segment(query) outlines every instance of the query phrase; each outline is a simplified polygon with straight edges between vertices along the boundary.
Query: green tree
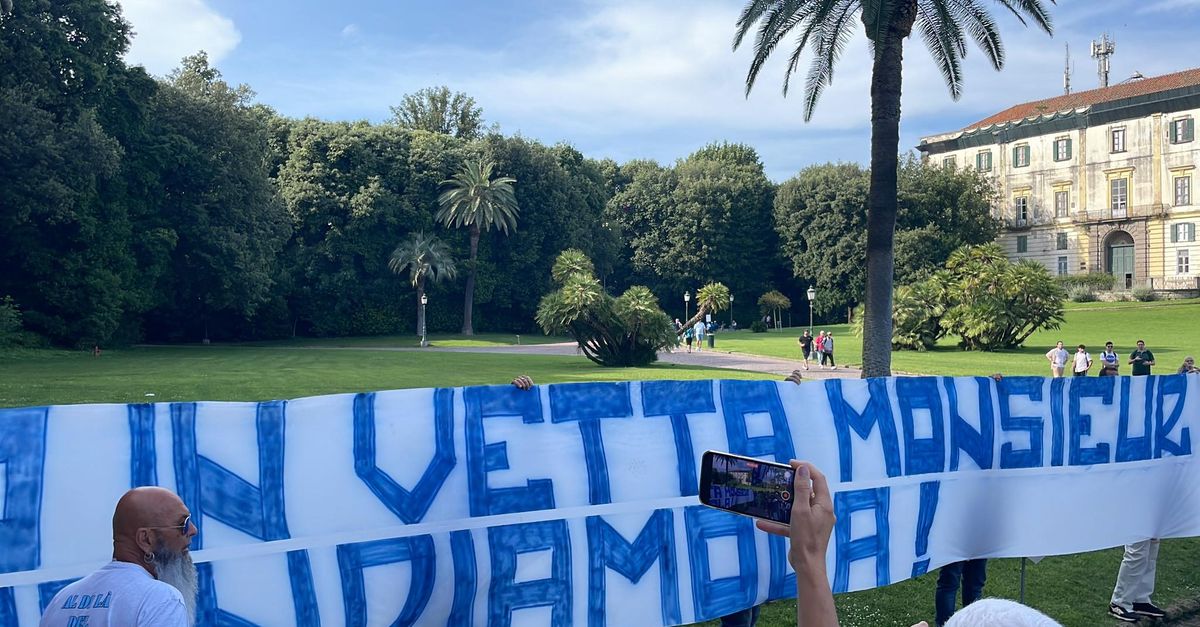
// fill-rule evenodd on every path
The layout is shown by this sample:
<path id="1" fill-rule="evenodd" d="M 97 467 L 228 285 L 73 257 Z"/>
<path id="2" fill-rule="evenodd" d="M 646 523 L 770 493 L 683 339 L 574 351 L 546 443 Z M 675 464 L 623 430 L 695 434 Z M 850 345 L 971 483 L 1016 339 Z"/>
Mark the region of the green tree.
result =
<path id="1" fill-rule="evenodd" d="M 590 360 L 602 366 L 617 367 L 643 366 L 657 360 L 657 352 L 677 345 L 677 339 L 670 318 L 660 309 L 652 292 L 643 286 L 633 286 L 616 299 L 608 294 L 594 275 L 594 265 L 580 250 L 568 249 L 558 256 L 551 273 L 559 289 L 543 297 L 537 312 L 537 322 L 547 334 L 569 334 L 575 339 L 582 353 Z"/>
<path id="2" fill-rule="evenodd" d="M 391 107 L 393 116 L 391 122 L 403 127 L 450 135 L 460 139 L 473 139 L 479 137 L 483 129 L 482 112 L 473 98 L 461 92 L 452 92 L 445 86 L 426 88 L 404 96 L 400 105 Z"/>
<path id="3" fill-rule="evenodd" d="M 416 330 L 419 335 L 425 327 L 425 308 L 420 304 L 425 295 L 426 282 L 435 283 L 454 278 L 457 273 L 457 267 L 447 245 L 434 235 L 419 231 L 411 234 L 394 249 L 388 261 L 388 268 L 395 274 L 402 274 L 407 268 L 410 282 L 416 290 L 417 316 Z"/>
<path id="4" fill-rule="evenodd" d="M 462 334 L 473 335 L 472 312 L 477 270 L 477 259 L 480 233 L 494 228 L 503 233 L 515 230 L 519 209 L 513 189 L 516 179 L 509 177 L 492 177 L 494 163 L 480 159 L 468 161 L 455 177 L 442 183 L 451 186 L 438 197 L 439 210 L 435 218 L 445 226 L 455 228 L 468 227 L 470 239 L 468 273 L 465 290 Z"/>
<path id="5" fill-rule="evenodd" d="M 1029 259 L 1011 263 L 997 244 L 961 248 L 952 254 L 946 264 L 946 269 L 934 275 L 935 289 L 945 300 L 941 324 L 946 332 L 959 336 L 961 347 L 970 350 L 991 350 L 1020 347 L 1033 332 L 1042 329 L 1057 329 L 1063 321 L 1063 290 L 1044 266 Z"/>
<path id="6" fill-rule="evenodd" d="M 866 236 L 866 270 L 863 369 L 864 377 L 890 376 L 893 274 L 893 240 L 897 210 L 897 176 L 903 53 L 903 41 L 917 28 L 955 99 L 960 96 L 962 87 L 961 59 L 966 55 L 967 36 L 975 40 L 995 69 L 1002 68 L 1004 55 L 995 22 L 977 0 L 749 0 L 736 23 L 735 50 L 750 30 L 758 23 L 753 57 L 746 80 L 747 96 L 771 52 L 794 30 L 799 34 L 785 70 L 784 94 L 806 48 L 814 56 L 805 84 L 804 119 L 810 120 L 820 95 L 833 78 L 833 68 L 849 37 L 853 34 L 855 17 L 862 20 L 873 58 L 871 91 L 872 131 L 870 182 Z M 1024 22 L 1024 15 L 1050 34 L 1050 19 L 1042 0 L 996 0 Z"/>
<path id="7" fill-rule="evenodd" d="M 787 296 L 776 290 L 772 290 L 759 297 L 757 304 L 760 309 L 761 314 L 765 315 L 771 313 L 776 324 L 780 325 L 780 310 L 787 310 L 791 308 L 791 301 Z"/>
<path id="8" fill-rule="evenodd" d="M 704 319 L 707 314 L 714 314 L 729 308 L 730 302 L 730 291 L 724 284 L 717 282 L 711 282 L 696 290 L 696 301 L 697 309 L 695 315 L 686 321 L 678 331 L 677 335 L 682 335 L 686 329 L 692 326 L 697 322 Z"/>

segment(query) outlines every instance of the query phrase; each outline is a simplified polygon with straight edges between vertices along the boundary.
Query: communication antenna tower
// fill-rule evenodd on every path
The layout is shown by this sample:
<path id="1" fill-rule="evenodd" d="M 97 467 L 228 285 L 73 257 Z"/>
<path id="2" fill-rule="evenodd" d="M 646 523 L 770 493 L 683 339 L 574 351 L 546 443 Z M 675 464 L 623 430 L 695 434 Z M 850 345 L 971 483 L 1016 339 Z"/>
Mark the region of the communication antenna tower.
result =
<path id="1" fill-rule="evenodd" d="M 1108 78 L 1110 70 L 1110 64 L 1109 57 L 1115 53 L 1115 42 L 1109 39 L 1107 33 L 1104 33 L 1100 41 L 1093 40 L 1091 43 L 1091 56 L 1097 60 L 1099 78 L 1101 87 L 1108 87 L 1109 83 Z"/>

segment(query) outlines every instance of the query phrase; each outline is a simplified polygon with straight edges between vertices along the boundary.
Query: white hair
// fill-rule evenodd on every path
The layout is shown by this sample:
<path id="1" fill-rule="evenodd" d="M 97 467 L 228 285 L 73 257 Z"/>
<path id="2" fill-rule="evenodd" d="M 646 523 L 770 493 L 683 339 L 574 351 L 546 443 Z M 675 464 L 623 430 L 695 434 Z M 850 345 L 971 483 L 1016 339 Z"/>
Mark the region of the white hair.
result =
<path id="1" fill-rule="evenodd" d="M 1062 627 L 1058 622 L 1035 609 L 1010 600 L 995 598 L 988 598 L 974 602 L 955 613 L 945 625 L 945 627 Z"/>
<path id="2" fill-rule="evenodd" d="M 179 590 L 183 598 L 189 619 L 189 625 L 194 625 L 196 608 L 198 585 L 197 571 L 189 552 L 174 552 L 167 548 L 160 542 L 159 546 L 153 553 L 153 563 L 159 580 L 172 586 Z"/>

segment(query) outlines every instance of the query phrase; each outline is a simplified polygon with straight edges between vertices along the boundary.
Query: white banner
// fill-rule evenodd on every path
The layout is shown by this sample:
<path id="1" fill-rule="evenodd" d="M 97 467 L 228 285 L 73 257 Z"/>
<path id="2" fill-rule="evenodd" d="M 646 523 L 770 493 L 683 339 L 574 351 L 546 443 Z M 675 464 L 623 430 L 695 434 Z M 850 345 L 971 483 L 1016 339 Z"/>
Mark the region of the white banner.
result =
<path id="1" fill-rule="evenodd" d="M 110 520 L 117 497 L 134 485 L 161 484 L 181 495 L 200 531 L 192 545 L 201 580 L 198 621 L 207 625 L 672 625 L 709 619 L 795 592 L 784 540 L 755 531 L 750 520 L 697 505 L 699 454 L 711 448 L 782 461 L 810 459 L 829 475 L 838 520 L 827 561 L 835 593 L 887 585 L 964 558 L 1073 554 L 1145 539 L 1200 535 L 1200 473 L 1190 437 L 1200 411 L 1199 376 L 1067 378 L 917 378 L 806 382 L 723 381 L 556 384 L 522 391 L 510 386 L 407 390 L 258 403 L 185 403 L 62 406 L 0 410 L 0 625 L 34 626 L 45 604 L 64 585 L 108 561 L 111 550 Z"/>

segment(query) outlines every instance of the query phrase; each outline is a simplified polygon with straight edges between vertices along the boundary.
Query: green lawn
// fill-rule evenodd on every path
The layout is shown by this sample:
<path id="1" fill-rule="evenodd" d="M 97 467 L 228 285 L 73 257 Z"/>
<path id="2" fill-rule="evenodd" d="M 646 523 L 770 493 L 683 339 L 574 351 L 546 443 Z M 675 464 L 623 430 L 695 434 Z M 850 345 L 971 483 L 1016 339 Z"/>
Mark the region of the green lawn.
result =
<path id="1" fill-rule="evenodd" d="M 1186 356 L 1200 351 L 1200 299 L 1144 303 L 1069 303 L 1065 314 L 1066 322 L 1059 330 L 1035 332 L 1023 348 L 985 353 L 958 350 L 955 338 L 944 338 L 935 349 L 925 352 L 893 351 L 893 370 L 898 373 L 953 375 L 984 375 L 999 372 L 1010 375 L 1049 375 L 1049 370 L 1044 354 L 1061 338 L 1073 353 L 1075 346 L 1083 342 L 1096 360 L 1106 341 L 1112 340 L 1122 357 L 1122 373 L 1127 375 L 1129 366 L 1124 364 L 1137 339 L 1144 339 L 1156 358 L 1156 373 L 1174 372 Z M 796 339 L 804 329 L 797 327 L 759 334 L 746 331 L 718 334 L 717 345 L 722 350 L 799 359 L 800 353 Z M 850 325 L 818 325 L 813 331 L 833 330 L 835 341 L 835 357 L 839 364 L 861 364 L 861 339 L 854 334 Z M 1098 372 L 1098 365 L 1094 365 L 1092 373 Z"/>
<path id="2" fill-rule="evenodd" d="M 415 346 L 417 339 L 406 336 L 286 341 L 237 345 L 150 347 L 106 351 L 100 358 L 81 352 L 28 350 L 0 353 L 0 406 L 74 403 L 197 400 L 260 400 L 368 390 L 506 383 L 517 374 L 528 374 L 540 383 L 598 380 L 733 378 L 775 378 L 754 373 L 659 364 L 647 368 L 603 369 L 577 357 L 368 350 L 354 348 Z M 1096 303 L 1069 306 L 1064 329 L 1034 335 L 1027 349 L 989 353 L 968 353 L 949 346 L 926 353 L 896 352 L 893 359 L 896 371 L 942 374 L 1046 374 L 1044 353 L 1059 337 L 1069 344 L 1085 343 L 1099 351 L 1104 341 L 1111 338 L 1126 355 L 1137 338 L 1144 338 L 1159 360 L 1161 372 L 1173 371 L 1186 353 L 1200 350 L 1200 333 L 1192 321 L 1200 318 L 1200 300 L 1146 304 Z M 1119 548 L 1080 555 L 1053 557 L 1028 568 L 1027 601 L 1070 627 L 1118 624 L 1104 614 L 1120 560 Z M 881 589 L 838 596 L 838 606 L 843 626 L 910 625 L 922 619 L 931 621 L 936 573 Z M 1165 541 L 1160 555 L 1156 600 L 1165 606 L 1193 600 L 1200 596 L 1200 580 L 1194 567 L 1200 562 L 1200 539 Z M 764 334 L 722 333 L 717 340 L 720 349 L 796 358 L 798 328 Z M 1017 599 L 1019 560 L 993 560 L 985 594 Z M 835 331 L 838 362 L 858 363 L 862 343 L 844 325 L 817 327 Z M 438 346 L 473 346 L 517 343 L 515 335 L 433 336 Z M 795 602 L 783 601 L 766 607 L 760 624 L 764 627 L 794 626 Z M 561 340 L 535 335 L 521 337 L 522 344 Z"/>
<path id="3" fill-rule="evenodd" d="M 99 358 L 85 352 L 49 351 L 23 351 L 0 353 L 0 406 L 22 406 L 46 404 L 196 400 L 265 400 L 370 390 L 507 383 L 518 374 L 529 374 L 538 383 L 655 379 L 690 379 L 713 378 L 759 379 L 775 377 L 750 372 L 661 364 L 643 368 L 601 368 L 580 357 L 401 351 L 316 349 L 281 346 L 215 346 L 151 347 L 106 351 Z"/>
<path id="4" fill-rule="evenodd" d="M 419 347 L 420 336 L 400 335 L 398 336 L 377 336 L 330 338 L 302 338 L 265 342 L 256 342 L 229 346 L 257 346 L 268 347 L 291 346 L 337 348 L 367 347 L 410 348 Z M 427 337 L 432 347 L 486 347 L 545 344 L 570 341 L 569 337 L 547 336 L 539 332 L 525 335 L 490 333 L 486 333 L 469 336 L 458 334 L 433 334 Z"/>

